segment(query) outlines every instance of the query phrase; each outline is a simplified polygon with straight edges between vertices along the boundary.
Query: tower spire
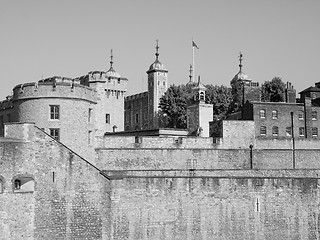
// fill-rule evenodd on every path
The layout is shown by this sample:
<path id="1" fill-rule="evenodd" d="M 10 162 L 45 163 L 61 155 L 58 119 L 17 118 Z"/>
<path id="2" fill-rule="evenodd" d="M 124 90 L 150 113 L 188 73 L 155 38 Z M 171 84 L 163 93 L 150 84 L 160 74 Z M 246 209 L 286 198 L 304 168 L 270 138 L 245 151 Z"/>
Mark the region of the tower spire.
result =
<path id="1" fill-rule="evenodd" d="M 240 71 L 242 71 L 242 65 L 243 67 L 242 63 L 243 57 L 243 55 L 240 51 L 239 58 L 239 63 Z"/>
<path id="2" fill-rule="evenodd" d="M 158 45 L 159 41 L 157 38 L 156 43 L 156 54 L 155 52 L 156 57 L 156 61 L 158 61 L 158 60 L 159 52 L 158 54 L 159 48 L 159 43 Z"/>

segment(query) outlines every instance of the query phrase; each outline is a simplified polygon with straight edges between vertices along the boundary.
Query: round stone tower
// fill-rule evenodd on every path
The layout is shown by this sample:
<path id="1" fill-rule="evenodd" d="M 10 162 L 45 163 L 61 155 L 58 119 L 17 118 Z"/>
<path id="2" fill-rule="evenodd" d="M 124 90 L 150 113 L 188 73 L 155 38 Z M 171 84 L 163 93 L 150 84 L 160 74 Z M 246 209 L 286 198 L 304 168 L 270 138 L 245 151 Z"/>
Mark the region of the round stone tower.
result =
<path id="1" fill-rule="evenodd" d="M 38 127 L 59 141 L 77 152 L 82 153 L 82 149 L 86 148 L 93 144 L 94 136 L 94 124 L 92 116 L 93 110 L 96 103 L 96 91 L 89 87 L 82 85 L 79 80 L 55 76 L 55 77 L 45 79 L 35 83 L 29 83 L 17 85 L 13 90 L 13 97 L 12 95 L 13 107 L 11 113 L 11 122 L 33 122 Z"/>

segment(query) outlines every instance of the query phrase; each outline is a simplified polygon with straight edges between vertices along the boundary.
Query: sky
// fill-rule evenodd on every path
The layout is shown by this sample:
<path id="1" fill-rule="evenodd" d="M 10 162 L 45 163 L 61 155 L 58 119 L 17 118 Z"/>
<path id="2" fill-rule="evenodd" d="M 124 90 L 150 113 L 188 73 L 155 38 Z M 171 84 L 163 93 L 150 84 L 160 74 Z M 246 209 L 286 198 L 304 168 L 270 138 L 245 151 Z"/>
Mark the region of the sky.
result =
<path id="1" fill-rule="evenodd" d="M 155 51 L 156 39 L 159 39 L 159 59 L 168 71 L 168 80 L 170 85 L 186 84 L 189 80 L 189 66 L 192 62 L 192 38 L 200 49 L 195 49 L 195 76 L 200 75 L 202 84 L 224 85 L 230 87 L 230 82 L 239 69 L 239 52 L 243 53 L 243 70 L 252 80 L 261 83 L 272 80 L 273 77 L 281 77 L 284 82 L 290 81 L 298 92 L 320 81 L 319 73 L 320 57 L 320 0 L 314 0 L 192 0 L 134 0 L 86 0 L 53 0 L 37 0 L 20 1 L 0 0 L 0 69 L 1 73 L 0 100 L 11 94 L 13 87 L 22 83 L 34 82 L 48 77 L 59 76 L 75 78 L 91 71 L 108 71 L 110 64 L 110 50 L 113 49 L 114 61 L 113 67 L 123 77 L 128 78 L 128 95 L 138 93 L 147 90 L 147 76 L 146 72 L 155 59 Z"/>

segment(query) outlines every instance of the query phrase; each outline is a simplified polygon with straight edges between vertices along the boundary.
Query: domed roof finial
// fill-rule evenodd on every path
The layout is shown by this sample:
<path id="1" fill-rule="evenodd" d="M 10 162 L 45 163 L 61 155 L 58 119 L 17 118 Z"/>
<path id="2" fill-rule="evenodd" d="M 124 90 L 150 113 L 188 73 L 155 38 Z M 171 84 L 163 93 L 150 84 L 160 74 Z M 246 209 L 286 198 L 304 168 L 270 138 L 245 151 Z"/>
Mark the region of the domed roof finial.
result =
<path id="1" fill-rule="evenodd" d="M 157 38 L 156 43 L 156 54 L 155 52 L 156 57 L 156 61 L 158 61 L 158 60 L 159 52 L 158 54 L 159 47 L 159 43 L 158 45 L 159 41 Z"/>
<path id="2" fill-rule="evenodd" d="M 110 68 L 114 67 L 113 66 L 113 51 L 111 48 L 110 62 Z"/>
<path id="3" fill-rule="evenodd" d="M 113 68 L 113 51 L 111 48 L 110 55 L 110 67 L 108 71 L 106 73 L 106 77 L 112 77 L 119 78 L 121 77 L 119 73 L 116 72 Z"/>
<path id="4" fill-rule="evenodd" d="M 242 71 L 242 65 L 243 67 L 242 62 L 243 58 L 243 54 L 240 52 L 239 56 L 239 60 L 240 64 L 239 63 L 240 71 Z"/>
<path id="5" fill-rule="evenodd" d="M 190 64 L 189 73 L 190 83 L 192 80 L 192 75 L 193 77 L 192 72 L 193 74 L 192 64 Z"/>

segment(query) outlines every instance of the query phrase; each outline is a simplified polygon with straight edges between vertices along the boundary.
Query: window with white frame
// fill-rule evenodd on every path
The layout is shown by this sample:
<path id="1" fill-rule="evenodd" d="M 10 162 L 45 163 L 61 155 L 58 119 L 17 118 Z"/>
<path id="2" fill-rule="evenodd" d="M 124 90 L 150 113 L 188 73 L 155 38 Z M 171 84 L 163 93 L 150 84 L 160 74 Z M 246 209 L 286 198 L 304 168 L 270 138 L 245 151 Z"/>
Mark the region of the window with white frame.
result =
<path id="1" fill-rule="evenodd" d="M 313 137 L 317 137 L 318 135 L 318 128 L 316 127 L 312 127 L 312 135 Z"/>
<path id="2" fill-rule="evenodd" d="M 304 118 L 304 111 L 300 110 L 298 113 L 298 118 L 299 120 L 303 120 Z"/>
<path id="3" fill-rule="evenodd" d="M 317 112 L 316 111 L 312 111 L 312 120 L 317 120 Z"/>
<path id="4" fill-rule="evenodd" d="M 279 132 L 279 128 L 277 126 L 273 126 L 272 129 L 272 135 L 274 136 L 278 136 Z"/>
<path id="5" fill-rule="evenodd" d="M 291 136 L 292 134 L 292 132 L 291 127 L 286 127 L 286 136 Z"/>
<path id="6" fill-rule="evenodd" d="M 272 110 L 272 119 L 277 119 L 278 117 L 278 111 L 276 110 Z"/>
<path id="7" fill-rule="evenodd" d="M 58 105 L 50 105 L 50 119 L 54 119 L 58 120 L 60 117 L 60 112 L 59 114 L 60 110 L 60 106 Z"/>
<path id="8" fill-rule="evenodd" d="M 301 137 L 305 136 L 305 128 L 303 127 L 299 127 L 299 136 Z"/>
<path id="9" fill-rule="evenodd" d="M 267 132 L 266 126 L 260 126 L 260 134 L 261 136 L 265 136 Z"/>
<path id="10" fill-rule="evenodd" d="M 261 109 L 259 112 L 260 119 L 261 118 L 266 118 L 266 110 L 265 109 Z"/>

